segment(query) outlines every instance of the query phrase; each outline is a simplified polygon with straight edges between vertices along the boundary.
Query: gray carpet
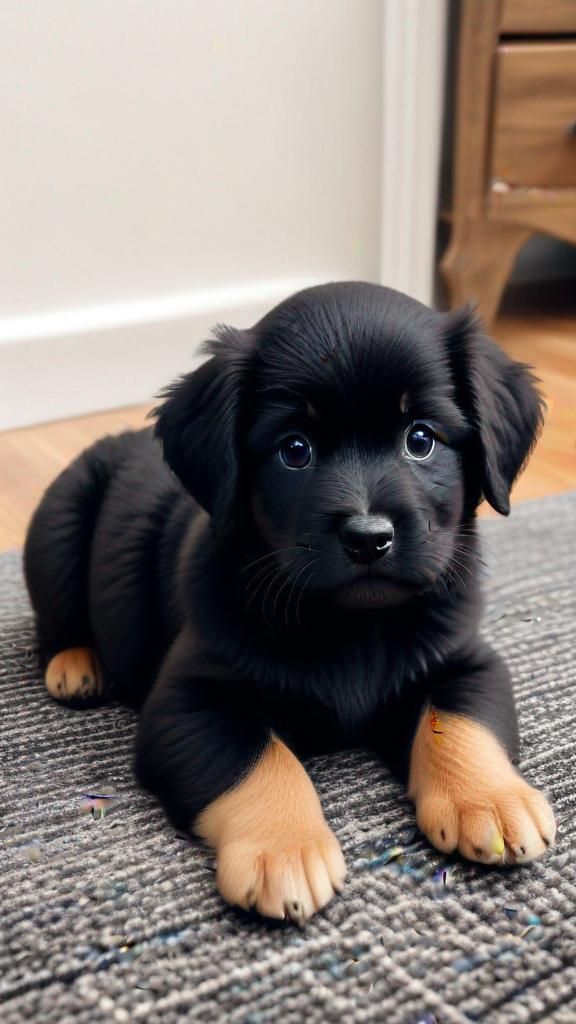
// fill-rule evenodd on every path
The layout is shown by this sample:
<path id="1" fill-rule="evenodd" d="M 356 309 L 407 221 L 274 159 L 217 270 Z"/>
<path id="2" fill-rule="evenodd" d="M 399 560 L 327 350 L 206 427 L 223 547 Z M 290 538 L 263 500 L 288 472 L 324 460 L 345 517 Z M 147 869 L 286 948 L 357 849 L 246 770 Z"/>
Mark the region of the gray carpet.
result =
<path id="1" fill-rule="evenodd" d="M 541 862 L 513 870 L 484 869 L 435 854 L 415 832 L 411 807 L 377 762 L 361 753 L 315 760 L 311 766 L 329 820 L 342 842 L 351 872 L 344 894 L 305 928 L 269 927 L 223 906 L 215 890 L 210 853 L 175 834 L 151 799 L 138 791 L 130 774 L 134 716 L 116 706 L 80 713 L 60 708 L 45 695 L 35 665 L 30 613 L 22 586 L 18 553 L 0 558 L 0 802 L 1 876 L 0 1019 L 6 1024 L 30 1020 L 50 1024 L 116 1022 L 224 1021 L 237 1023 L 371 1021 L 399 1024 L 482 1021 L 499 1022 L 576 1021 L 576 770 L 575 559 L 576 493 L 521 506 L 508 522 L 483 523 L 488 564 L 486 633 L 513 666 L 523 737 L 523 767 L 529 780 L 549 791 L 560 823 L 559 843 Z M 115 796 L 102 819 L 86 810 L 86 794 Z"/>

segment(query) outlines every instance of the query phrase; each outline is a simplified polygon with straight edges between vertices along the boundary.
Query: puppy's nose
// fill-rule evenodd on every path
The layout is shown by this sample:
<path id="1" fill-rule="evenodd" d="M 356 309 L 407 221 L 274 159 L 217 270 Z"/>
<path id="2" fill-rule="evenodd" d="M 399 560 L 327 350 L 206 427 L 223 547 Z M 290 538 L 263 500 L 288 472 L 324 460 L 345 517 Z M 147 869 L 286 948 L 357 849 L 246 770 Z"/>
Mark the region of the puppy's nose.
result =
<path id="1" fill-rule="evenodd" d="M 371 515 L 361 515 L 348 518 L 340 529 L 340 537 L 342 545 L 352 560 L 360 564 L 369 564 L 384 556 L 391 548 L 394 535 L 394 529 L 392 523 L 386 517 Z"/>

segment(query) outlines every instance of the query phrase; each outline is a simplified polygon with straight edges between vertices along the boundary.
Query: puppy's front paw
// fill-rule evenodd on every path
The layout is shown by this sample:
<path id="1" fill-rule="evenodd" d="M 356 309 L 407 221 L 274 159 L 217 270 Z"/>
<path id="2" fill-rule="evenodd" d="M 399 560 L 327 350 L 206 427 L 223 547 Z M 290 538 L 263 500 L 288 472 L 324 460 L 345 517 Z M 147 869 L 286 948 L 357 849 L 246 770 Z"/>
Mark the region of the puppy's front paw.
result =
<path id="1" fill-rule="evenodd" d="M 224 899 L 245 909 L 255 909 L 265 916 L 278 919 L 288 918 L 301 923 L 326 904 L 342 886 L 346 872 L 345 862 L 338 842 L 325 821 L 317 794 L 304 768 L 291 751 L 274 736 L 261 758 L 245 779 L 207 806 L 196 821 L 195 831 L 217 850 L 217 885 Z"/>
<path id="2" fill-rule="evenodd" d="M 490 732 L 475 722 L 457 715 L 445 715 L 432 711 L 422 718 L 415 740 L 412 753 L 409 794 L 415 801 L 418 826 L 434 846 L 446 853 L 456 850 L 469 859 L 488 864 L 509 864 L 526 862 L 540 857 L 554 841 L 556 828 L 553 812 L 545 797 L 527 783 L 512 766 L 502 747 Z"/>
<path id="3" fill-rule="evenodd" d="M 327 904 L 342 887 L 346 872 L 345 862 L 338 842 L 330 829 L 326 828 L 315 837 L 291 835 L 287 836 L 271 835 L 259 842 L 250 837 L 225 843 L 218 849 L 217 868 L 217 882 L 220 893 L 226 900 L 247 910 L 254 909 L 266 917 L 291 920 L 302 923 Z"/>
<path id="4" fill-rule="evenodd" d="M 416 800 L 416 814 L 418 826 L 436 848 L 448 853 L 457 849 L 466 858 L 488 864 L 509 864 L 526 862 L 540 857 L 553 842 L 555 835 L 555 824 L 552 810 L 545 797 L 515 774 L 490 792 L 477 790 L 473 785 L 466 794 L 453 790 L 443 791 L 427 786 Z"/>

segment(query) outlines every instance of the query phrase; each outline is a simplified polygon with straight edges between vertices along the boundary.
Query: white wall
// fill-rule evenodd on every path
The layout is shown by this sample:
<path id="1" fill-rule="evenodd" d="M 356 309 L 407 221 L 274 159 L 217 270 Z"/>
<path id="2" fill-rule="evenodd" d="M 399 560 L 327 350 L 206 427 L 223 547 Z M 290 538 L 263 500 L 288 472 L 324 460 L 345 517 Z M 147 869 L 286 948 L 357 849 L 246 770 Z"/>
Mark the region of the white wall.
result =
<path id="1" fill-rule="evenodd" d="M 389 4 L 398 9 L 398 0 L 52 0 L 42 3 L 2 0 L 0 14 L 0 428 L 144 400 L 191 363 L 193 351 L 215 321 L 250 324 L 273 303 L 303 284 L 338 278 L 379 279 L 381 243 L 382 38 Z M 428 10 L 445 0 L 410 0 Z"/>
<path id="2" fill-rule="evenodd" d="M 245 311 L 246 323 L 299 283 L 337 277 L 377 278 L 379 240 L 380 0 L 55 0 L 41 4 L 6 0 L 0 6 L 0 325 L 1 425 L 5 426 L 143 399 L 189 363 L 189 356 L 210 322 Z M 107 380 L 110 356 L 124 345 L 130 358 L 119 360 L 122 382 Z M 152 368 L 142 375 L 130 368 L 138 348 Z M 139 328 L 140 319 L 161 325 L 153 332 Z M 62 313 L 75 311 L 73 327 Z"/>

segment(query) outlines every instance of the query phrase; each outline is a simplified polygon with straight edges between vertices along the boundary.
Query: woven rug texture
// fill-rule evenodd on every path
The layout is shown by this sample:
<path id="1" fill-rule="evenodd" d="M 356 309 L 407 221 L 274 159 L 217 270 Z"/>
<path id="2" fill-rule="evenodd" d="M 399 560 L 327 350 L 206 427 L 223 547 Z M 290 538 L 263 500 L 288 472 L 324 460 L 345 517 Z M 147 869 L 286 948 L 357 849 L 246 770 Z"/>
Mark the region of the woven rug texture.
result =
<path id="1" fill-rule="evenodd" d="M 342 843 L 350 871 L 344 893 L 304 928 L 271 926 L 224 906 L 215 889 L 211 852 L 175 833 L 154 801 L 136 787 L 131 770 L 135 717 L 117 705 L 79 713 L 59 706 L 46 695 L 36 663 L 32 619 L 22 580 L 19 551 L 0 557 L 0 1020 L 5 1024 L 37 1021 L 46 1024 L 225 1022 L 232 1024 L 367 1022 L 394 1024 L 464 1024 L 471 1021 L 576 1024 L 576 597 L 576 492 L 518 506 L 509 521 L 482 521 L 487 604 L 483 631 L 512 666 L 522 731 L 522 768 L 530 782 L 548 791 L 559 822 L 558 844 L 540 861 L 517 869 L 488 869 L 435 853 L 415 830 L 412 808 L 378 761 L 360 750 L 309 762 L 328 820 Z M 114 796 L 102 818 L 86 796 Z"/>

